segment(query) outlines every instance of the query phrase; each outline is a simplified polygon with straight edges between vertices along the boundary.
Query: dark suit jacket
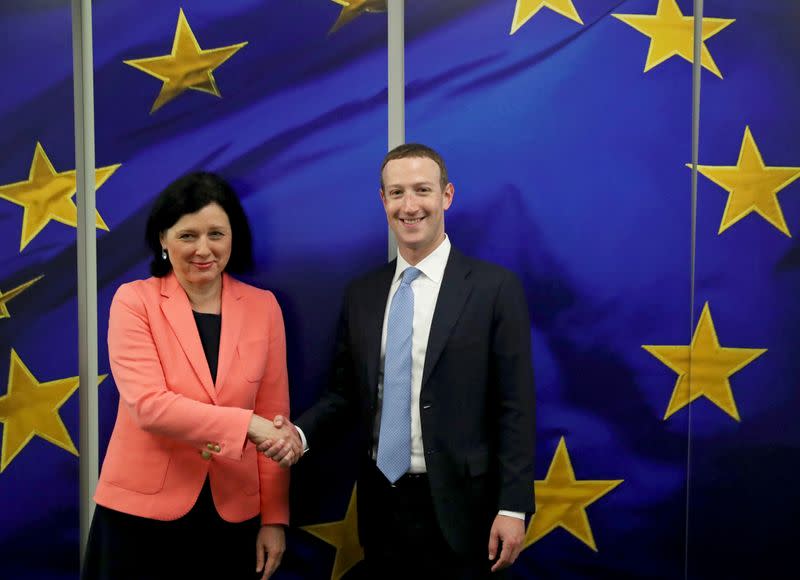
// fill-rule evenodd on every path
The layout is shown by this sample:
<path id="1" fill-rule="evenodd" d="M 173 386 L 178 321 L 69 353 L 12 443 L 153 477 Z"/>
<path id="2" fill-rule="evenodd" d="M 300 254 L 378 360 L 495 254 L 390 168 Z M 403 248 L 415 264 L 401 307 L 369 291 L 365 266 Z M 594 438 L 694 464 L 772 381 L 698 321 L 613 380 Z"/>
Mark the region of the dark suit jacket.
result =
<path id="1" fill-rule="evenodd" d="M 451 248 L 433 317 L 424 367 L 420 400 L 421 423 L 426 465 L 437 519 L 444 536 L 456 552 L 463 553 L 486 548 L 491 521 L 500 509 L 531 513 L 534 509 L 534 396 L 528 310 L 520 282 L 510 271 L 489 263 L 472 259 Z M 346 291 L 338 332 L 331 384 L 321 400 L 295 421 L 307 437 L 309 448 L 319 449 L 347 425 L 357 424 L 362 456 L 366 458 L 373 447 L 383 321 L 387 299 L 396 265 L 394 261 L 352 282 Z M 371 518 L 380 517 L 380 510 L 370 503 L 370 490 L 363 478 L 359 480 L 359 525 L 362 544 L 374 525 Z"/>

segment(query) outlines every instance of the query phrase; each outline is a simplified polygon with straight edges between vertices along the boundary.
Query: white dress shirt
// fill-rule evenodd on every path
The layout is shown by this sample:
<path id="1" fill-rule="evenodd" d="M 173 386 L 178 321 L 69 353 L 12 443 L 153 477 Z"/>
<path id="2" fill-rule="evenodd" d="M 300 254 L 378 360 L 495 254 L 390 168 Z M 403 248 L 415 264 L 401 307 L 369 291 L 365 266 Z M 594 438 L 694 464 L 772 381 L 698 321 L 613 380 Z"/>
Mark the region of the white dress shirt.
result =
<path id="1" fill-rule="evenodd" d="M 423 371 L 432 320 L 451 246 L 449 239 L 446 237 L 435 250 L 415 266 L 422 273 L 410 284 L 414 294 L 414 310 L 412 332 L 411 399 L 411 462 L 410 473 L 421 473 L 426 471 L 419 405 Z M 388 318 L 391 301 L 401 282 L 403 271 L 412 266 L 398 253 L 395 274 L 388 295 L 383 322 L 380 369 L 384 368 Z M 381 370 L 378 387 L 378 400 L 382 402 L 383 374 Z"/>

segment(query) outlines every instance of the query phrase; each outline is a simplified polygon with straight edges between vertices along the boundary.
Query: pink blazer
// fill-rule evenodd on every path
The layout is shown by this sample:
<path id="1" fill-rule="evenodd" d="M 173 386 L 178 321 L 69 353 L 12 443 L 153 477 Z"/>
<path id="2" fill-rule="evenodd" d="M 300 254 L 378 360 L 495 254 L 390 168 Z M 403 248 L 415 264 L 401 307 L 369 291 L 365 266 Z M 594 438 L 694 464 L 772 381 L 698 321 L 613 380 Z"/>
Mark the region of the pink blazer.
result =
<path id="1" fill-rule="evenodd" d="M 253 412 L 272 420 L 275 414 L 289 415 L 289 404 L 284 325 L 280 308 L 273 294 L 223 275 L 221 305 L 222 321 L 216 386 L 213 382 L 187 296 L 172 273 L 163 278 L 151 278 L 122 285 L 114 296 L 110 312 L 108 342 L 111 368 L 120 396 L 117 418 L 102 468 L 94 500 L 99 504 L 129 514 L 160 520 L 174 520 L 189 512 L 208 476 L 214 501 L 221 518 L 237 523 L 260 514 L 262 523 L 288 523 L 289 472 L 261 455 L 245 436 Z"/>

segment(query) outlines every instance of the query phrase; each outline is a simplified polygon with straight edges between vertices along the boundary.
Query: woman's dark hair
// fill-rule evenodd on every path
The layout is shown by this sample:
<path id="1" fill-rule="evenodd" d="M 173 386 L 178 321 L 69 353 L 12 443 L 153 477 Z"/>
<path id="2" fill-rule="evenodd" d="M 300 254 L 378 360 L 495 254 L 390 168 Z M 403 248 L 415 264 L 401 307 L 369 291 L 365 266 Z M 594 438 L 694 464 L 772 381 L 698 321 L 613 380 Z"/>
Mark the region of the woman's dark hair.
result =
<path id="1" fill-rule="evenodd" d="M 207 172 L 193 172 L 177 179 L 170 184 L 160 193 L 153 206 L 147 221 L 145 237 L 147 245 L 152 254 L 150 269 L 152 276 L 162 277 L 168 274 L 172 269 L 171 261 L 162 259 L 161 234 L 171 227 L 185 215 L 197 212 L 211 203 L 215 203 L 222 207 L 229 219 L 232 232 L 232 240 L 231 255 L 225 270 L 231 273 L 243 273 L 253 268 L 251 231 L 245 214 L 237 195 L 229 184 L 217 175 Z"/>

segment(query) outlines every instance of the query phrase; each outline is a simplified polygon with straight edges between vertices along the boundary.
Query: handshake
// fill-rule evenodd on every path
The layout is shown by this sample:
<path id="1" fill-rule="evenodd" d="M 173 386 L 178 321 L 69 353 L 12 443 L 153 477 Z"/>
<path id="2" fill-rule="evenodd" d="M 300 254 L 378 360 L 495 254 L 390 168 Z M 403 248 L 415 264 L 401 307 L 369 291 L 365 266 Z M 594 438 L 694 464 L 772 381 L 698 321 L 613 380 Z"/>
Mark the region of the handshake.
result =
<path id="1" fill-rule="evenodd" d="M 277 414 L 272 421 L 258 415 L 254 414 L 251 419 L 248 429 L 247 436 L 257 447 L 258 451 L 278 463 L 282 467 L 287 468 L 295 464 L 300 458 L 304 451 L 304 446 L 297 428 L 286 418 Z"/>

